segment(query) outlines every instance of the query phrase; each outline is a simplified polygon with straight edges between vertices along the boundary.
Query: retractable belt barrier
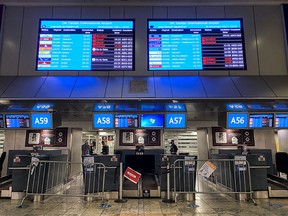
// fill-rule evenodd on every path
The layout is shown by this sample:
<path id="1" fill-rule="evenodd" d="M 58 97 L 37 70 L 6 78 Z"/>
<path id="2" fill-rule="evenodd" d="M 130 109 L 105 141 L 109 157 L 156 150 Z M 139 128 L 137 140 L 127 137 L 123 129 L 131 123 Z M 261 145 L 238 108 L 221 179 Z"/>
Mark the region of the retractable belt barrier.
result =
<path id="1" fill-rule="evenodd" d="M 89 162 L 75 163 L 63 161 L 51 161 L 40 160 L 36 161 L 32 161 L 30 165 L 25 196 L 20 204 L 22 205 L 25 199 L 30 195 L 56 196 L 69 197 L 85 197 L 98 198 L 104 201 L 104 195 L 105 175 L 107 167 L 102 163 L 91 163 Z"/>
<path id="2" fill-rule="evenodd" d="M 177 197 L 181 194 L 233 194 L 241 196 L 246 195 L 244 198 L 247 200 L 252 200 L 255 205 L 255 201 L 252 197 L 251 181 L 250 166 L 248 160 L 228 159 L 210 159 L 206 160 L 192 159 L 178 159 L 172 164 L 173 172 L 173 181 L 174 201 L 177 202 Z"/>

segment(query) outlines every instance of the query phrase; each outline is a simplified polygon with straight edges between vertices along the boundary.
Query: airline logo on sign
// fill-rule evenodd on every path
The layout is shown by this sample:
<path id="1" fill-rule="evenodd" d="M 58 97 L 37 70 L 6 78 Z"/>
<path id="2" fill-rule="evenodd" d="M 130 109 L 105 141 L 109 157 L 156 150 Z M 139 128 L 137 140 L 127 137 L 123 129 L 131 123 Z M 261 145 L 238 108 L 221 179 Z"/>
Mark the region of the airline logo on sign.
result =
<path id="1" fill-rule="evenodd" d="M 102 103 L 104 104 L 96 104 L 94 108 L 94 111 L 113 111 L 114 109 L 114 104 L 108 104 Z"/>
<path id="2" fill-rule="evenodd" d="M 126 178 L 132 182 L 136 184 L 137 184 L 141 176 L 141 173 L 138 172 L 129 167 L 128 166 L 124 174 L 125 179 Z"/>
<path id="3" fill-rule="evenodd" d="M 186 109 L 184 104 L 166 104 L 166 111 L 185 111 Z"/>
<path id="4" fill-rule="evenodd" d="M 246 110 L 246 106 L 244 104 L 238 103 L 234 103 L 236 104 L 226 104 L 226 108 L 227 110 L 236 111 L 242 111 Z"/>
<path id="5" fill-rule="evenodd" d="M 48 111 L 49 108 L 53 108 L 53 104 L 35 104 L 32 109 L 34 111 Z"/>

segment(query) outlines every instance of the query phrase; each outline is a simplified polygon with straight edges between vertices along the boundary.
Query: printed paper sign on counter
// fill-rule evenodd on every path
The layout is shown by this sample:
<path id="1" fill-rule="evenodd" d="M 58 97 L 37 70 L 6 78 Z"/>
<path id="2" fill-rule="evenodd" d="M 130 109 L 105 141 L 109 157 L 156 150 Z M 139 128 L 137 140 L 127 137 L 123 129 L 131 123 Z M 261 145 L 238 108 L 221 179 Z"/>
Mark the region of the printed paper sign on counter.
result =
<path id="1" fill-rule="evenodd" d="M 137 184 L 141 176 L 141 173 L 138 172 L 129 167 L 128 166 L 124 174 L 124 177 L 136 184 Z"/>
<path id="2" fill-rule="evenodd" d="M 209 178 L 210 176 L 217 168 L 214 164 L 209 161 L 206 161 L 203 165 L 198 172 L 198 175 L 200 175 L 204 177 Z"/>

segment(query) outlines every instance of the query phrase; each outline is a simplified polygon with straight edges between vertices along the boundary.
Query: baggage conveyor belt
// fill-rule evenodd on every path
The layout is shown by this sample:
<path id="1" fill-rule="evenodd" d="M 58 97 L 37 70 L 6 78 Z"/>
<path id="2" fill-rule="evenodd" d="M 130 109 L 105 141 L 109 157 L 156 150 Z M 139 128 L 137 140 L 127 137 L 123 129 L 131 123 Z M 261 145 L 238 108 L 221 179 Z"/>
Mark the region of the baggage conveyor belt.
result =
<path id="1" fill-rule="evenodd" d="M 269 197 L 288 197 L 288 180 L 283 178 L 278 177 L 280 176 L 272 175 L 268 174 L 268 185 L 269 183 L 268 189 L 268 193 Z"/>

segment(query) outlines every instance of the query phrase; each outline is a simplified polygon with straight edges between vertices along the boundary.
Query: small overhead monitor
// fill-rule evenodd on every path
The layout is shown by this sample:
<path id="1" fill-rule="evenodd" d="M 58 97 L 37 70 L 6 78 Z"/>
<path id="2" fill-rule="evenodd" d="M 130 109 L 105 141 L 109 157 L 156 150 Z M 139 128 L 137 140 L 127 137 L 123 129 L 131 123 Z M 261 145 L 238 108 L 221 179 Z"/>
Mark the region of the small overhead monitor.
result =
<path id="1" fill-rule="evenodd" d="M 141 114 L 140 117 L 140 127 L 143 128 L 164 128 L 164 114 Z"/>
<path id="2" fill-rule="evenodd" d="M 273 127 L 274 115 L 269 113 L 265 114 L 263 113 L 259 113 L 261 114 L 249 114 L 249 128 L 271 128 Z"/>
<path id="3" fill-rule="evenodd" d="M 139 123 L 138 116 L 137 114 L 115 114 L 114 116 L 115 124 L 115 128 L 137 128 L 139 127 Z"/>
<path id="4" fill-rule="evenodd" d="M 148 50 L 148 70 L 153 71 L 163 71 L 208 70 L 246 70 L 245 48 L 243 26 L 241 17 L 238 19 L 148 19 L 148 34 L 147 38 Z"/>
<path id="5" fill-rule="evenodd" d="M 94 20 L 83 19 L 79 20 L 75 19 L 71 20 L 63 19 L 41 19 L 39 24 L 38 45 L 36 63 L 36 70 L 41 71 L 126 71 L 133 71 L 135 62 L 134 58 L 135 54 L 134 27 L 134 20 L 130 19 L 124 19 Z"/>
<path id="6" fill-rule="evenodd" d="M 30 115 L 28 114 L 5 114 L 5 127 L 8 129 L 21 129 L 30 128 Z"/>
<path id="7" fill-rule="evenodd" d="M 275 124 L 274 122 L 275 128 L 288 128 L 288 113 L 276 113 L 275 116 Z"/>

